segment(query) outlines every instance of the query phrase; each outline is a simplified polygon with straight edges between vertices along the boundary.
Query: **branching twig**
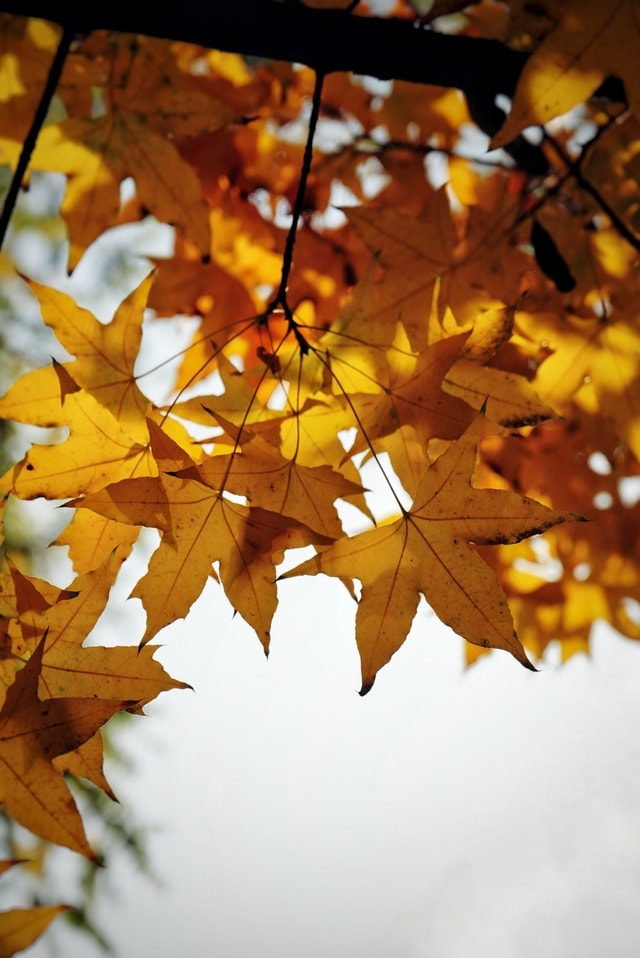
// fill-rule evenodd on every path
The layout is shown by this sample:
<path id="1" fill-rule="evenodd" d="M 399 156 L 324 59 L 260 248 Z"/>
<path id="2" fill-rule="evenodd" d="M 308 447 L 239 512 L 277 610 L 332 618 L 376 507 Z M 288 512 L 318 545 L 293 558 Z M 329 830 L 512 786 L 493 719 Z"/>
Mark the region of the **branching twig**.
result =
<path id="1" fill-rule="evenodd" d="M 292 213 L 292 220 L 285 243 L 280 283 L 275 295 L 268 305 L 264 318 L 264 322 L 279 306 L 283 310 L 291 331 L 295 337 L 303 355 L 308 353 L 309 346 L 293 316 L 286 294 L 292 265 L 298 222 L 303 213 L 307 184 L 313 153 L 313 142 L 319 116 L 324 75 L 317 72 L 315 81 L 309 125 L 297 193 Z"/>
<path id="2" fill-rule="evenodd" d="M 640 239 L 628 228 L 624 222 L 591 182 L 582 172 L 582 164 L 586 156 L 587 151 L 586 147 L 576 161 L 571 159 L 557 142 L 545 130 L 544 134 L 546 142 L 548 142 L 567 169 L 568 175 L 574 179 L 578 186 L 591 196 L 599 207 L 607 216 L 617 231 L 635 250 L 640 251 Z M 587 146 L 592 146 L 598 138 L 594 137 Z"/>
<path id="3" fill-rule="evenodd" d="M 495 159 L 488 159 L 481 155 L 476 156 L 458 152 L 454 149 L 431 145 L 425 142 L 390 139 L 381 142 L 368 134 L 363 134 L 356 137 L 342 149 L 342 154 L 354 149 L 360 155 L 373 156 L 395 151 L 412 153 L 423 157 L 434 154 L 453 159 L 461 159 L 478 166 L 511 172 L 516 168 L 513 162 L 506 162 Z"/>

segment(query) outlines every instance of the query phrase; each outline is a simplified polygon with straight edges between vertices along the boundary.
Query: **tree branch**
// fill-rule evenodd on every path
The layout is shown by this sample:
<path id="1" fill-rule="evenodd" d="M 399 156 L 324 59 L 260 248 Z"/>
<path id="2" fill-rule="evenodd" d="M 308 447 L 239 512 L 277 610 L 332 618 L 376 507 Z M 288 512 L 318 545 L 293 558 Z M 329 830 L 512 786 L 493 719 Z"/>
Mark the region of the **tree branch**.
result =
<path id="1" fill-rule="evenodd" d="M 477 92 L 492 98 L 499 91 L 511 96 L 527 56 L 494 41 L 436 33 L 412 21 L 358 16 L 347 11 L 311 9 L 300 4 L 282 3 L 277 0 L 249 0 L 205 6 L 198 0 L 183 0 L 178 4 L 144 6 L 135 0 L 112 0 L 104 4 L 79 4 L 75 0 L 6 0 L 3 11 L 50 20 L 82 34 L 98 29 L 136 33 L 196 43 L 211 48 L 259 57 L 304 63 L 321 73 L 344 71 L 386 79 L 400 79 Z"/>

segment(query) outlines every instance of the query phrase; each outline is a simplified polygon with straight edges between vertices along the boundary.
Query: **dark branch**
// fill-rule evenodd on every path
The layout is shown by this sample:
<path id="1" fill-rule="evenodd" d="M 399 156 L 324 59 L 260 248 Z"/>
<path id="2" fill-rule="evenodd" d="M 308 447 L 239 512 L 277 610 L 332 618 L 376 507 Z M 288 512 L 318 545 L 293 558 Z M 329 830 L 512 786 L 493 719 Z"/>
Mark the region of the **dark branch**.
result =
<path id="1" fill-rule="evenodd" d="M 55 22 L 82 34 L 98 29 L 136 33 L 196 43 L 212 48 L 264 58 L 304 63 L 321 73 L 344 71 L 386 79 L 401 79 L 477 92 L 491 98 L 498 92 L 512 94 L 527 56 L 494 41 L 435 33 L 411 21 L 361 17 L 347 11 L 317 10 L 293 3 L 282 3 L 275 0 L 241 0 L 229 3 L 204 5 L 198 0 L 182 0 L 177 4 L 142 4 L 133 0 L 113 0 L 107 3 L 80 4 L 75 0 L 7 0 L 2 8 L 6 12 L 37 17 Z"/>
<path id="2" fill-rule="evenodd" d="M 609 219 L 615 230 L 636 250 L 640 252 L 640 238 L 634 234 L 582 171 L 582 164 L 590 148 L 609 125 L 607 123 L 584 147 L 581 155 L 573 161 L 552 136 L 545 132 L 545 139 L 552 147 L 567 169 L 567 175 L 573 177 L 578 186 L 590 195 Z"/>
<path id="3" fill-rule="evenodd" d="M 298 225 L 303 213 L 308 179 L 312 163 L 314 138 L 320 113 L 324 75 L 317 72 L 315 82 L 308 130 L 298 188 L 292 214 L 292 220 L 285 243 L 280 286 L 267 309 L 267 316 L 272 313 L 278 306 L 282 307 L 290 329 L 297 341 L 302 355 L 307 355 L 309 346 L 299 328 L 287 299 L 287 288 L 292 265 Z"/>
<path id="4" fill-rule="evenodd" d="M 293 255 L 298 224 L 303 213 L 308 179 L 311 167 L 313 152 L 313 142 L 320 112 L 322 89 L 324 78 L 323 74 L 317 74 L 314 89 L 309 125 L 296 197 L 292 213 L 292 222 L 287 237 L 284 250 L 281 282 L 274 301 L 275 304 L 284 303 L 293 260 Z"/>

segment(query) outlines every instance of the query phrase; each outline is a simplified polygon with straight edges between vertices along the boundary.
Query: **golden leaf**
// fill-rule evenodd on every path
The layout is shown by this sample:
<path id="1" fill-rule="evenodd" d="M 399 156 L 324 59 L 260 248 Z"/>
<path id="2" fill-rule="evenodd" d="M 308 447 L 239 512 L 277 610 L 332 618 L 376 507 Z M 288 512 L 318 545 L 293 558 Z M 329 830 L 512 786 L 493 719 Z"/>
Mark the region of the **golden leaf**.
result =
<path id="1" fill-rule="evenodd" d="M 361 580 L 362 592 L 356 618 L 356 638 L 362 662 L 362 695 L 370 689 L 379 670 L 404 642 L 417 608 L 419 596 L 423 594 L 440 619 L 473 644 L 510 651 L 524 666 L 531 667 L 516 634 L 506 598 L 491 570 L 471 546 L 513 542 L 541 532 L 560 522 L 580 520 L 576 514 L 555 512 L 524 496 L 498 490 L 477 489 L 471 485 L 477 443 L 483 433 L 483 417 L 478 417 L 459 440 L 428 469 L 418 487 L 412 508 L 398 519 L 351 538 L 344 538 L 282 576 L 322 573 Z"/>

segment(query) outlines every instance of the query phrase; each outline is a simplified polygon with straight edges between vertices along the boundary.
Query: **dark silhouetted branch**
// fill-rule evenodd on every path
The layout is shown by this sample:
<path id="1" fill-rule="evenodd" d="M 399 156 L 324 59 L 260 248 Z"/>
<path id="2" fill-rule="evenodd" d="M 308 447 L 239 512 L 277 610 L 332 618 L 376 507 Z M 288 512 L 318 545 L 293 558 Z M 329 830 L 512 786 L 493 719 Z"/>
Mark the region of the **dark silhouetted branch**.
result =
<path id="1" fill-rule="evenodd" d="M 196 43 L 212 48 L 259 57 L 307 64 L 320 73 L 344 71 L 386 79 L 400 79 L 495 95 L 498 91 L 511 95 L 527 56 L 511 50 L 496 41 L 439 34 L 409 20 L 363 17 L 347 11 L 316 10 L 299 4 L 274 0 L 237 0 L 231 3 L 203 5 L 199 0 L 182 0 L 178 3 L 149 5 L 121 0 L 106 3 L 82 4 L 68 0 L 7 0 L 3 7 L 6 12 L 43 18 L 70 28 L 81 35 L 97 29 L 136 33 Z"/>

